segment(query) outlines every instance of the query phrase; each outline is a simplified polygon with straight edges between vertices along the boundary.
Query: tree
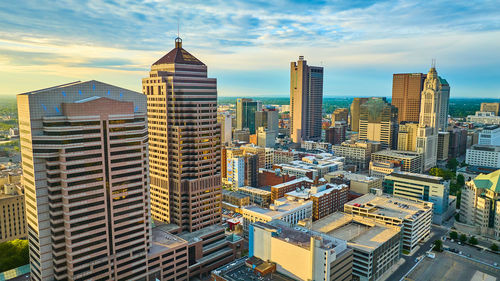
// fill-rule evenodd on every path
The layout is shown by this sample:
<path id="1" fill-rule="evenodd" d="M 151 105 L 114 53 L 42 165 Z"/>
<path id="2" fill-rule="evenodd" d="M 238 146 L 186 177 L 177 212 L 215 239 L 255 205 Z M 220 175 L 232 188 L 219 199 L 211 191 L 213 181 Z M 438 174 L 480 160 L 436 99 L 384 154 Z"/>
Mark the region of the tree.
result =
<path id="1" fill-rule="evenodd" d="M 453 158 L 449 160 L 448 161 L 446 165 L 447 168 L 453 171 L 456 171 L 457 166 L 458 168 L 459 163 L 456 158 Z"/>
<path id="2" fill-rule="evenodd" d="M 441 240 L 439 238 L 437 241 L 436 239 L 433 243 L 434 247 L 433 246 L 433 250 L 438 252 L 442 252 L 442 245 L 443 245 Z"/>
<path id="3" fill-rule="evenodd" d="M 460 241 L 463 242 L 467 241 L 467 236 L 465 234 L 461 234 L 459 238 Z"/>
<path id="4" fill-rule="evenodd" d="M 499 251 L 499 246 L 497 244 L 493 243 L 490 247 L 491 250 L 494 251 Z"/>
<path id="5" fill-rule="evenodd" d="M 451 231 L 449 235 L 451 239 L 457 240 L 458 236 L 458 233 L 455 231 Z"/>
<path id="6" fill-rule="evenodd" d="M 462 174 L 458 174 L 456 178 L 456 183 L 461 187 L 463 187 L 465 184 L 465 179 L 463 175 Z"/>
<path id="7" fill-rule="evenodd" d="M 469 243 L 472 245 L 476 245 L 478 244 L 478 240 L 473 236 L 472 235 L 469 239 Z"/>
<path id="8" fill-rule="evenodd" d="M 11 241 L 0 243 L 0 272 L 2 272 L 24 265 L 29 263 L 29 257 L 28 240 L 23 240 L 18 239 Z"/>

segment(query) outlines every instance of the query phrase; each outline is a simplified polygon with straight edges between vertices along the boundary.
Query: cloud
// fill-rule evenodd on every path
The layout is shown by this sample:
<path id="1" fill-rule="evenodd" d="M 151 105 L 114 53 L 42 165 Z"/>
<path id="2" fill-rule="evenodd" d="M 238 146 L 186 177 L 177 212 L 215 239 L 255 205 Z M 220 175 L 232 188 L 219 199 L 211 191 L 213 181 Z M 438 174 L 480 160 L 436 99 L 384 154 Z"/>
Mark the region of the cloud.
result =
<path id="1" fill-rule="evenodd" d="M 212 71 L 221 75 L 226 71 L 242 74 L 219 82 L 220 88 L 235 94 L 266 90 L 272 93 L 282 93 L 288 86 L 287 79 L 258 88 L 243 78 L 254 73 L 286 73 L 273 76 L 280 80 L 287 76 L 289 62 L 304 54 L 311 64 L 326 66 L 326 75 L 344 70 L 351 74 L 350 81 L 362 80 L 367 73 L 416 72 L 426 71 L 431 58 L 437 58 L 441 73 L 452 73 L 446 78 L 453 82 L 454 76 L 472 69 L 478 70 L 471 74 L 471 81 L 480 81 L 478 77 L 485 74 L 484 69 L 494 69 L 500 62 L 495 54 L 500 46 L 500 6 L 497 1 L 413 1 L 409 0 L 387 1 L 335 0 L 301 1 L 297 0 L 253 1 L 238 0 L 227 2 L 211 0 L 201 1 L 180 1 L 146 0 L 141 1 L 69 0 L 55 1 L 41 0 L 35 1 L 0 1 L 0 69 L 9 73 L 35 73 L 44 70 L 44 77 L 83 77 L 95 78 L 112 76 L 118 83 L 120 75 L 137 78 L 135 89 L 140 89 L 140 77 L 145 76 L 151 64 L 173 47 L 173 38 L 177 36 L 177 23 L 180 22 L 181 36 L 186 49 L 206 63 Z M 487 89 L 500 88 L 500 79 L 481 80 L 488 96 L 498 94 Z M 328 81 L 338 81 L 327 76 L 324 89 L 335 89 Z M 463 89 L 475 88 L 470 84 L 464 84 Z M 0 93 L 5 92 L 5 86 L 0 85 Z M 16 89 L 11 84 L 8 89 Z M 384 88 L 379 94 L 386 93 Z"/>

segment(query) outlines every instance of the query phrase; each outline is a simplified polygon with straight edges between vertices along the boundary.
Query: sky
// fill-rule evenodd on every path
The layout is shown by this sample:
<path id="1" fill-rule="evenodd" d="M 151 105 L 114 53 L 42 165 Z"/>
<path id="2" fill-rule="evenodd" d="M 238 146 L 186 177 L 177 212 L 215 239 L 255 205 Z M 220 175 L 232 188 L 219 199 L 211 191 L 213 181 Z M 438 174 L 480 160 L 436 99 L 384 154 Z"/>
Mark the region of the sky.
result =
<path id="1" fill-rule="evenodd" d="M 1 0 L 0 5 L 0 95 L 12 95 L 79 80 L 97 80 L 141 92 L 141 78 L 147 77 L 151 64 L 173 48 L 179 25 L 184 48 L 208 66 L 209 76 L 218 78 L 218 92 L 220 96 L 289 96 L 290 63 L 303 54 L 309 65 L 324 66 L 324 96 L 391 96 L 392 73 L 427 72 L 432 59 L 436 59 L 437 72 L 451 84 L 451 97 L 473 97 L 500 98 L 500 1 L 475 1 L 405 0 L 395 1 L 343 0 L 251 0 L 214 1 L 112 0 L 31 0 Z"/>

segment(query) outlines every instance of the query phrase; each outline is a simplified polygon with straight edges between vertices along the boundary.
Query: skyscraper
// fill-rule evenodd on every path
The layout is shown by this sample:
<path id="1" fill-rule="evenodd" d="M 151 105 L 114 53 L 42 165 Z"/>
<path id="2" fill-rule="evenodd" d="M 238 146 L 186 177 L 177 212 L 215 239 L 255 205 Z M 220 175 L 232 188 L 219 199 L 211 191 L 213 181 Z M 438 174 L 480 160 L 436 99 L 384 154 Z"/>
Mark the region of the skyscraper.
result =
<path id="1" fill-rule="evenodd" d="M 152 65 L 149 77 L 143 79 L 143 92 L 147 97 L 147 102 L 150 149 L 151 205 L 153 219 L 176 224 L 184 231 L 192 232 L 221 222 L 221 190 L 220 127 L 217 123 L 217 82 L 215 78 L 208 78 L 206 65 L 182 48 L 182 39 L 176 38 L 174 48 Z"/>
<path id="2" fill-rule="evenodd" d="M 146 117 L 146 99 L 142 94 L 96 81 L 76 82 L 18 95 L 17 99 L 21 137 L 21 149 L 23 165 L 23 177 L 26 199 L 26 214 L 30 253 L 31 275 L 32 280 L 134 280 L 177 275 L 178 280 L 187 280 L 187 258 L 176 260 L 177 265 L 165 258 L 168 251 L 187 254 L 187 243 L 181 239 L 160 245 L 156 243 L 151 230 L 148 179 L 148 145 Z"/>
<path id="3" fill-rule="evenodd" d="M 293 142 L 299 143 L 303 140 L 319 141 L 321 139 L 323 86 L 323 67 L 308 66 L 302 55 L 297 62 L 291 62 L 290 97 L 290 110 L 291 130 L 290 134 Z"/>
<path id="4" fill-rule="evenodd" d="M 381 143 L 382 149 L 396 149 L 397 145 L 398 122 L 397 121 L 397 108 L 391 104 L 387 103 L 385 98 L 371 98 L 360 106 L 359 129 L 359 140 L 377 141 Z"/>
<path id="5" fill-rule="evenodd" d="M 423 85 L 426 75 L 421 73 L 405 73 L 403 74 L 394 74 L 393 79 L 392 98 L 391 102 L 398 110 L 398 122 L 419 122 L 420 107 L 421 101 L 421 93 L 423 89 Z"/>
<path id="6" fill-rule="evenodd" d="M 427 75 L 421 97 L 421 107 L 418 134 L 417 137 L 417 152 L 424 153 L 424 170 L 428 170 L 436 165 L 437 158 L 438 138 L 438 131 L 446 131 L 448 122 L 447 122 L 450 87 L 446 80 L 438 76 L 437 72 L 434 66 L 432 66 Z"/>
<path id="7" fill-rule="evenodd" d="M 349 111 L 350 117 L 350 123 L 351 131 L 355 132 L 359 132 L 359 128 L 360 110 L 360 106 L 369 100 L 369 98 L 354 98 L 352 104 L 351 102 L 350 113 Z"/>
<path id="8" fill-rule="evenodd" d="M 257 111 L 261 111 L 261 102 L 252 100 L 252 99 L 241 98 L 236 100 L 236 120 L 237 124 L 236 129 L 241 130 L 248 128 L 251 134 L 255 134 L 256 130 L 256 125 L 255 127 L 256 122 L 255 120 Z"/>

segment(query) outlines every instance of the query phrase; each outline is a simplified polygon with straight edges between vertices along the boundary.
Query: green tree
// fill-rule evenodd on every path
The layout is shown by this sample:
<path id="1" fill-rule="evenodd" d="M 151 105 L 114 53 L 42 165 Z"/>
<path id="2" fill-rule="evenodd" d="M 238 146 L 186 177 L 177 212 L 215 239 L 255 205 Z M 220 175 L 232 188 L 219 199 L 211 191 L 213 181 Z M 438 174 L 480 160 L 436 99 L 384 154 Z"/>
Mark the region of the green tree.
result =
<path id="1" fill-rule="evenodd" d="M 433 243 L 434 247 L 433 246 L 433 250 L 438 252 L 442 252 L 442 245 L 443 245 L 441 240 L 439 238 L 437 241 L 436 239 Z"/>
<path id="2" fill-rule="evenodd" d="M 463 242 L 467 241 L 467 236 L 465 234 L 461 234 L 459 238 L 460 241 Z"/>
<path id="3" fill-rule="evenodd" d="M 28 240 L 23 240 L 18 239 L 11 241 L 0 243 L 0 272 L 2 272 L 24 265 L 29 263 L 29 257 Z"/>
<path id="4" fill-rule="evenodd" d="M 458 213 L 456 214 L 455 215 L 455 220 L 458 222 L 460 222 L 460 214 Z"/>
<path id="5" fill-rule="evenodd" d="M 472 245 L 476 245 L 478 244 L 478 240 L 473 236 L 472 235 L 469 239 L 469 243 Z"/>
<path id="6" fill-rule="evenodd" d="M 465 179 L 463 175 L 462 174 L 458 174 L 456 178 L 456 183 L 461 187 L 463 187 L 465 184 Z"/>
<path id="7" fill-rule="evenodd" d="M 490 247 L 491 250 L 494 251 L 499 251 L 499 246 L 497 244 L 493 243 Z"/>
<path id="8" fill-rule="evenodd" d="M 449 238 L 456 240 L 458 237 L 458 233 L 456 231 L 452 231 L 453 232 L 450 232 L 449 236 L 451 237 Z"/>
<path id="9" fill-rule="evenodd" d="M 456 171 L 457 166 L 458 168 L 459 163 L 456 158 L 453 158 L 449 160 L 448 161 L 446 165 L 447 168 L 453 171 Z"/>

